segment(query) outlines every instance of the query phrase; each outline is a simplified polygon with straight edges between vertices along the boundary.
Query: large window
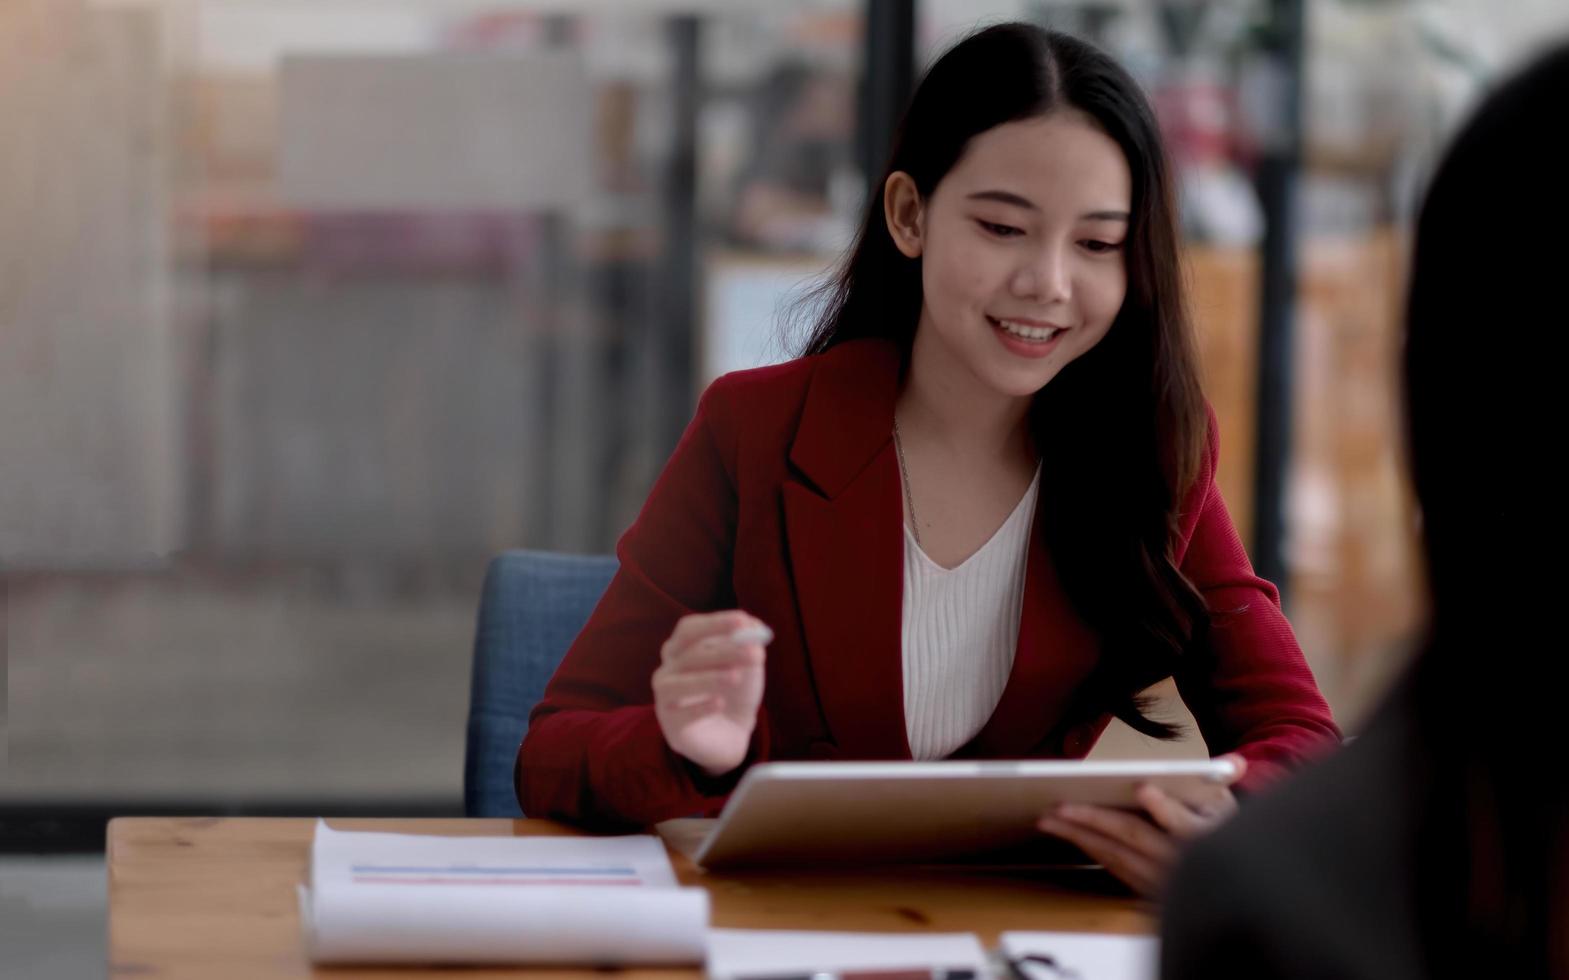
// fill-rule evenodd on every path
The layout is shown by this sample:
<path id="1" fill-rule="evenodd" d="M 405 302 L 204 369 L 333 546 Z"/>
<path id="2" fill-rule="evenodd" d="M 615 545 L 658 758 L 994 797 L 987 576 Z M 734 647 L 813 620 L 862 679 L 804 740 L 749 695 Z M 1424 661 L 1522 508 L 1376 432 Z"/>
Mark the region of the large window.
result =
<path id="1" fill-rule="evenodd" d="M 861 193 L 853 140 L 862 15 L 856 3 L 648 6 L 348 0 L 193 0 L 160 4 L 27 0 L 0 11 L 0 116 L 7 124 L 0 230 L 0 426 L 6 458 L 0 501 L 10 705 L 6 799 L 25 802 L 376 801 L 458 804 L 474 606 L 487 559 L 511 547 L 606 553 L 639 507 L 708 376 L 782 350 L 768 330 L 781 267 L 811 276 L 829 262 Z"/>

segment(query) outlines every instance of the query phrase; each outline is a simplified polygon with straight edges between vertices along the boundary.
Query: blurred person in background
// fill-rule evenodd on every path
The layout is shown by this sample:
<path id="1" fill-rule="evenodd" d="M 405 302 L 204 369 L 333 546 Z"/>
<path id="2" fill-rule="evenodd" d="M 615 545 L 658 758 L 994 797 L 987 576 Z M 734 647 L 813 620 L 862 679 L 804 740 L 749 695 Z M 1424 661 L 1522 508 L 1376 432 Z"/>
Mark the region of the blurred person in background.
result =
<path id="1" fill-rule="evenodd" d="M 1404 389 L 1411 474 L 1419 509 L 1432 611 L 1425 648 L 1355 745 L 1256 802 L 1231 825 L 1196 845 L 1175 874 L 1165 902 L 1163 976 L 1176 979 L 1223 976 L 1400 980 L 1429 976 L 1569 978 L 1569 766 L 1561 755 L 1565 671 L 1554 611 L 1562 601 L 1565 500 L 1560 475 L 1567 316 L 1562 285 L 1569 258 L 1569 161 L 1559 133 L 1569 99 L 1569 46 L 1563 46 L 1508 82 L 1486 100 L 1450 147 L 1428 190 L 1417 229 L 1404 356 Z"/>

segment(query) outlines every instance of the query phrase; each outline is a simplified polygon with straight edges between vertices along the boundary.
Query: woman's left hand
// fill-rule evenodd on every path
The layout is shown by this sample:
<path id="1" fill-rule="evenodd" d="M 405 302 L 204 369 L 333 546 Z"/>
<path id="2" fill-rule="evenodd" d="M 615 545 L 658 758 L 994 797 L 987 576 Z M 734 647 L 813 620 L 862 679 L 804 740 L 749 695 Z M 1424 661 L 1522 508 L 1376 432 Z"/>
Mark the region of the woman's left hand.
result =
<path id="1" fill-rule="evenodd" d="M 1040 818 L 1039 829 L 1071 842 L 1144 897 L 1157 897 L 1184 843 L 1217 828 L 1236 811 L 1237 803 L 1227 784 L 1215 786 L 1215 792 L 1200 800 L 1180 800 L 1152 785 L 1140 786 L 1136 797 L 1146 812 L 1141 814 L 1113 808 L 1082 804 L 1065 804 Z M 1232 784 L 1246 771 L 1246 761 L 1239 755 L 1225 756 L 1234 766 Z"/>

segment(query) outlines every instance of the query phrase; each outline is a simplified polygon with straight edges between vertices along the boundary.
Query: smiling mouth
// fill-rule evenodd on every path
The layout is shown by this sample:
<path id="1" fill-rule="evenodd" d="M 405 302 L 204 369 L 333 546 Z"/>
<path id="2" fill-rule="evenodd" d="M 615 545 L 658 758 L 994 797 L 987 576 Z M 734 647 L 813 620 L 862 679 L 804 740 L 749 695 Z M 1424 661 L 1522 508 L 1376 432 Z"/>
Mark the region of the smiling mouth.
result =
<path id="1" fill-rule="evenodd" d="M 1049 343 L 1067 328 L 1048 326 L 1036 326 L 1013 320 L 995 318 L 988 316 L 986 318 L 992 326 L 1017 339 L 1032 343 Z"/>

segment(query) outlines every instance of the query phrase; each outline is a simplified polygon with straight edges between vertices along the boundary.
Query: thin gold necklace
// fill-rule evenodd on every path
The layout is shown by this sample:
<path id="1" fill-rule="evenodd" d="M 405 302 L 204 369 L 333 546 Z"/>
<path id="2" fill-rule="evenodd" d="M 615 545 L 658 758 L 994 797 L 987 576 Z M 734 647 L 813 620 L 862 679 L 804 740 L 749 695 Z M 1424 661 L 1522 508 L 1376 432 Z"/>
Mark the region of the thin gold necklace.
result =
<path id="1" fill-rule="evenodd" d="M 916 545 L 921 548 L 921 538 L 911 491 L 911 486 L 896 414 L 893 423 L 893 430 L 896 452 L 900 468 L 906 505 L 910 514 L 910 525 Z"/>

